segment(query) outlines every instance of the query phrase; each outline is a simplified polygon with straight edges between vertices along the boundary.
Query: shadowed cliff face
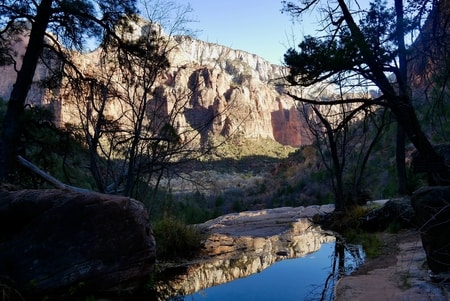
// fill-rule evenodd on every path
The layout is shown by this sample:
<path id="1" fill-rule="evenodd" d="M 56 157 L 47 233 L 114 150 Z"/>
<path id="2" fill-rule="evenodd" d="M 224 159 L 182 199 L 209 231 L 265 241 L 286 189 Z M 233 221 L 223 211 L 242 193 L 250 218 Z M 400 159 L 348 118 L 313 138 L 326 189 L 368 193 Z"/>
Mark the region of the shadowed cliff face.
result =
<path id="1" fill-rule="evenodd" d="M 450 65 L 449 61 L 450 49 L 450 24 L 449 20 L 450 10 L 450 1 L 439 1 L 429 15 L 417 38 L 412 45 L 409 59 L 409 74 L 411 82 L 411 86 L 414 98 L 422 101 L 437 98 L 448 93 L 448 88 L 444 88 L 448 83 Z"/>
<path id="2" fill-rule="evenodd" d="M 171 67 L 158 78 L 154 95 L 155 101 L 167 103 L 163 106 L 158 106 L 169 111 L 180 98 L 187 99 L 183 103 L 185 108 L 184 113 L 177 117 L 177 128 L 188 127 L 200 132 L 202 141 L 211 136 L 228 136 L 237 133 L 242 137 L 251 139 L 264 138 L 272 139 L 284 145 L 298 146 L 309 142 L 303 131 L 304 125 L 300 114 L 296 108 L 296 103 L 284 94 L 281 88 L 276 86 L 276 81 L 286 73 L 285 68 L 272 64 L 256 55 L 215 44 L 204 42 L 188 37 L 170 37 L 175 46 L 169 57 Z M 77 120 L 76 114 L 77 110 L 70 105 L 71 101 L 63 86 L 43 91 L 37 83 L 45 77 L 46 71 L 42 65 L 38 68 L 39 72 L 35 77 L 35 83 L 29 95 L 29 102 L 40 105 L 47 105 L 51 102 L 54 109 L 57 123 L 62 125 L 68 122 L 73 123 Z M 85 75 L 94 78 L 103 78 L 105 73 L 99 68 L 100 60 L 99 50 L 83 55 L 77 54 L 75 61 Z M 15 78 L 15 69 L 11 66 L 0 67 L 1 72 L 8 75 L 0 78 L 0 96 L 7 100 Z M 111 101 L 107 113 L 114 117 L 122 114 L 120 101 Z M 14 45 L 16 51 L 22 53 L 27 41 L 25 37 L 21 42 Z M 16 60 L 22 59 L 19 54 Z"/>

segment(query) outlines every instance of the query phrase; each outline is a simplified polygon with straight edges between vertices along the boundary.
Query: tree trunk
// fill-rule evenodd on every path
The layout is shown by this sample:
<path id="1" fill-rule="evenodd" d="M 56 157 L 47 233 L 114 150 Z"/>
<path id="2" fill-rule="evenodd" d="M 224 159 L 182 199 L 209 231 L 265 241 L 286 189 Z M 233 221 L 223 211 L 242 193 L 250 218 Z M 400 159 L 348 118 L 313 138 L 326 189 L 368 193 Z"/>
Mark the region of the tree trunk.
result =
<path id="1" fill-rule="evenodd" d="M 397 75 L 397 81 L 399 85 L 399 94 L 407 97 L 405 99 L 411 100 L 409 96 L 409 85 L 407 77 L 407 68 L 406 49 L 404 41 L 404 35 L 403 0 L 395 0 L 396 18 L 397 19 L 396 26 L 396 30 L 398 46 L 399 66 L 399 71 Z M 398 185 L 398 195 L 405 195 L 408 193 L 407 188 L 407 178 L 405 158 L 405 131 L 402 124 L 397 123 L 396 152 L 396 161 Z"/>
<path id="2" fill-rule="evenodd" d="M 3 123 L 3 128 L 0 140 L 0 182 L 6 180 L 7 176 L 13 171 L 14 163 L 18 150 L 22 128 L 22 120 L 26 98 L 32 83 L 39 57 L 43 47 L 43 40 L 52 11 L 51 7 L 53 0 L 42 0 L 38 7 L 35 19 L 31 29 L 29 41 L 23 60 L 22 66 L 17 75 L 16 83 L 14 84 L 8 104 L 7 111 Z"/>
<path id="3" fill-rule="evenodd" d="M 99 145 L 99 141 L 101 134 L 101 120 L 104 119 L 104 111 L 106 104 L 107 98 L 103 97 L 103 93 L 102 93 L 100 106 L 98 111 L 96 111 L 94 115 L 93 110 L 96 108 L 95 103 L 95 96 L 96 84 L 94 80 L 91 80 L 89 84 L 90 90 L 89 102 L 87 108 L 86 116 L 87 121 L 86 132 L 86 138 L 89 149 L 90 161 L 90 170 L 95 180 L 98 191 L 105 194 L 105 184 L 98 165 L 99 158 L 98 149 Z M 92 137 L 90 133 L 90 129 L 89 120 L 94 120 L 92 126 L 94 132 Z"/>
<path id="4" fill-rule="evenodd" d="M 335 211 L 340 212 L 345 212 L 346 208 L 345 198 L 344 194 L 343 175 L 343 168 L 338 155 L 338 150 L 331 125 L 323 116 L 317 108 L 313 107 L 315 113 L 321 121 L 325 128 L 328 141 L 329 141 L 329 146 L 332 159 L 332 164 L 331 168 L 332 176 L 332 180 L 335 197 Z"/>
<path id="5" fill-rule="evenodd" d="M 396 151 L 396 160 L 397 176 L 397 180 L 398 184 L 397 191 L 399 195 L 407 195 L 408 193 L 407 182 L 407 178 L 405 158 L 405 132 L 401 124 L 397 123 Z"/>

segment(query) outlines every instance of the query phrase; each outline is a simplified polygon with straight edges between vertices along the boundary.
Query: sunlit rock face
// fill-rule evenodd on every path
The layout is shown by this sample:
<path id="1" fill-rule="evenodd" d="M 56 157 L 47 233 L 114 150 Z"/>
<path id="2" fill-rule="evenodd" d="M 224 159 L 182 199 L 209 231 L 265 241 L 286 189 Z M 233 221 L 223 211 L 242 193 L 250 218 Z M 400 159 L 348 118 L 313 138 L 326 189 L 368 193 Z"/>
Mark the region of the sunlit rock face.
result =
<path id="1" fill-rule="evenodd" d="M 177 118 L 176 124 L 178 128 L 189 127 L 200 133 L 202 138 L 213 136 L 227 136 L 238 133 L 241 137 L 254 139 L 263 138 L 272 139 L 284 145 L 298 146 L 309 142 L 304 130 L 305 125 L 294 101 L 283 93 L 283 89 L 276 85 L 287 72 L 284 67 L 273 64 L 253 54 L 183 36 L 165 37 L 170 40 L 172 50 L 169 54 L 170 68 L 159 75 L 152 93 L 155 102 L 166 103 L 159 108 L 169 111 L 183 97 L 184 111 Z M 39 83 L 52 74 L 40 63 L 28 101 L 40 105 L 53 105 L 58 125 L 76 122 L 80 104 L 83 98 L 87 98 L 89 91 L 86 91 L 86 97 L 69 95 L 74 88 L 64 87 L 65 81 L 61 80 L 59 86 L 44 89 Z M 123 83 L 119 77 L 115 78 L 110 75 L 108 69 L 117 68 L 117 63 L 110 62 L 111 66 L 102 66 L 100 50 L 85 54 L 71 53 L 74 62 L 85 77 L 105 82 L 116 81 L 117 91 L 123 88 Z M 16 78 L 16 72 L 12 64 L 1 68 L 3 76 L 0 80 L 0 96 L 7 101 Z M 110 116 L 122 116 L 127 110 L 119 100 L 110 99 L 106 113 Z M 19 67 L 28 39 L 25 32 L 18 42 L 14 44 L 14 51 L 19 54 L 15 57 Z M 137 33 L 145 34 L 145 30 L 136 29 Z M 59 67 L 55 61 L 52 67 Z"/>
<path id="2" fill-rule="evenodd" d="M 206 241 L 204 251 L 201 257 L 205 260 L 176 267 L 174 269 L 185 271 L 175 279 L 157 285 L 160 294 L 165 297 L 175 294 L 187 295 L 212 286 L 224 283 L 260 272 L 270 266 L 277 261 L 288 258 L 297 258 L 319 250 L 323 243 L 334 241 L 334 236 L 326 235 L 320 227 L 313 225 L 310 220 L 312 216 L 333 211 L 333 206 L 310 206 L 293 208 L 289 207 L 231 214 L 223 216 L 200 225 L 209 230 L 211 234 Z"/>
<path id="3" fill-rule="evenodd" d="M 273 139 L 284 145 L 298 146 L 309 142 L 304 130 L 305 124 L 295 102 L 283 93 L 283 89 L 277 85 L 282 77 L 287 74 L 287 68 L 272 64 L 256 55 L 215 44 L 205 42 L 188 37 L 174 37 L 177 46 L 171 54 L 170 59 L 172 66 L 171 70 L 166 76 L 175 80 L 171 82 L 176 90 L 188 86 L 192 89 L 191 110 L 191 117 L 187 116 L 186 121 L 197 120 L 206 115 L 217 116 L 209 128 L 208 133 L 226 136 L 237 132 L 245 138 L 266 138 Z"/>
<path id="4" fill-rule="evenodd" d="M 29 35 L 26 31 L 22 34 L 18 35 L 7 44 L 10 49 L 9 53 L 16 64 L 0 65 L 0 99 L 7 100 L 9 99 L 12 89 L 17 77 L 17 72 L 22 66 L 22 61 L 29 39 Z M 61 109 L 53 107 L 54 105 L 52 95 L 49 90 L 42 88 L 42 81 L 50 79 L 53 73 L 42 62 L 42 57 L 46 57 L 46 64 L 50 64 L 57 70 L 61 65 L 50 57 L 44 54 L 41 58 L 40 63 L 37 65 L 33 80 L 33 84 L 28 94 L 27 100 L 27 104 L 32 105 L 39 105 L 59 111 Z"/>

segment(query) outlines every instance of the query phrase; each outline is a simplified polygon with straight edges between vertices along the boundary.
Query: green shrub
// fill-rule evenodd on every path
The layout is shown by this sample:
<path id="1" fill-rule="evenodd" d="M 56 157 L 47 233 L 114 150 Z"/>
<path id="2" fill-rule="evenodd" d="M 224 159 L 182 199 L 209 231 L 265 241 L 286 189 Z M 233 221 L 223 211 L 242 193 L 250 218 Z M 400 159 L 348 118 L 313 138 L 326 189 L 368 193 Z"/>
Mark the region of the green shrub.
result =
<path id="1" fill-rule="evenodd" d="M 214 217 L 212 211 L 207 208 L 202 207 L 201 204 L 197 204 L 189 200 L 186 204 L 180 203 L 175 213 L 178 218 L 184 221 L 189 224 L 195 224 L 202 223 Z"/>
<path id="2" fill-rule="evenodd" d="M 372 258 L 377 257 L 380 253 L 381 248 L 383 244 L 376 233 L 370 233 L 365 231 L 360 228 L 361 220 L 362 217 L 365 216 L 370 209 L 364 206 L 356 206 L 347 211 L 343 215 L 337 216 L 334 222 L 335 229 L 339 231 L 344 236 L 347 243 L 358 244 L 362 245 L 367 257 Z"/>
<path id="3" fill-rule="evenodd" d="M 401 222 L 397 221 L 392 221 L 388 226 L 386 230 L 389 233 L 396 233 L 400 232 L 400 230 L 404 229 L 404 227 Z"/>
<path id="4" fill-rule="evenodd" d="M 346 232 L 345 237 L 348 242 L 362 245 L 365 253 L 368 258 L 374 258 L 380 255 L 380 251 L 382 246 L 383 246 L 383 242 L 381 241 L 376 233 L 370 233 L 366 232 L 356 229 L 351 229 Z"/>
<path id="5" fill-rule="evenodd" d="M 166 217 L 153 224 L 153 229 L 157 245 L 157 257 L 161 259 L 170 260 L 190 259 L 198 253 L 202 246 L 202 241 L 204 238 L 204 233 L 198 228 L 192 225 L 188 225 L 181 221 L 170 217 Z"/>

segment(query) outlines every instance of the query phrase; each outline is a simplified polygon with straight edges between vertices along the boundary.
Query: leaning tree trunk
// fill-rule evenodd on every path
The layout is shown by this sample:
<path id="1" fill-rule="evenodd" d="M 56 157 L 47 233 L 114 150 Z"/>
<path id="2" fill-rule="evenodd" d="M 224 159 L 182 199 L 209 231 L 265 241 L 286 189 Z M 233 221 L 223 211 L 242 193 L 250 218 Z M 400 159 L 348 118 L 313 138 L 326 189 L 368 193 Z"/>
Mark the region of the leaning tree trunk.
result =
<path id="1" fill-rule="evenodd" d="M 2 133 L 0 139 L 0 182 L 6 180 L 7 176 L 12 172 L 16 155 L 19 144 L 22 127 L 22 120 L 26 98 L 30 89 L 36 68 L 43 45 L 43 40 L 52 11 L 51 7 L 53 0 L 42 0 L 38 7 L 35 19 L 31 29 L 29 41 L 23 60 L 22 66 L 17 75 L 17 78 L 12 90 L 8 105 L 7 111 L 4 119 Z"/>
<path id="2" fill-rule="evenodd" d="M 407 77 L 407 69 L 406 48 L 404 40 L 404 23 L 403 0 L 395 0 L 396 18 L 397 18 L 396 29 L 398 46 L 399 66 L 399 71 L 397 75 L 399 86 L 399 95 L 409 95 L 409 83 Z M 407 186 L 408 186 L 405 158 L 405 142 L 406 138 L 405 131 L 402 124 L 397 123 L 396 152 L 396 163 L 397 171 L 398 189 L 397 191 L 399 195 L 406 195 L 408 192 Z M 407 98 L 411 101 L 410 97 Z"/>
<path id="3" fill-rule="evenodd" d="M 329 144 L 332 160 L 332 165 L 331 167 L 333 188 L 335 196 L 335 211 L 340 212 L 346 212 L 346 206 L 344 193 L 343 176 L 343 165 L 339 158 L 337 145 L 334 139 L 333 131 L 329 122 L 324 117 L 317 108 L 313 107 L 315 113 L 321 121 L 325 128 L 327 137 Z"/>
<path id="4" fill-rule="evenodd" d="M 396 158 L 397 180 L 397 193 L 400 195 L 406 195 L 408 192 L 408 185 L 406 168 L 405 155 L 405 132 L 401 124 L 397 123 L 396 149 Z"/>

